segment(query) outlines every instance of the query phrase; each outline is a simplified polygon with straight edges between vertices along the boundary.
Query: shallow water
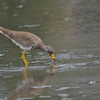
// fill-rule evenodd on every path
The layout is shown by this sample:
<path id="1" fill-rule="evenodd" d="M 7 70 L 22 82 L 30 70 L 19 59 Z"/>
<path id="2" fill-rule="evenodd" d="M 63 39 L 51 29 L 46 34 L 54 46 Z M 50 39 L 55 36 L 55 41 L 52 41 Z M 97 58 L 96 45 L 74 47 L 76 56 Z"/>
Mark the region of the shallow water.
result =
<path id="1" fill-rule="evenodd" d="M 55 53 L 56 59 L 55 65 L 50 65 L 51 58 L 40 50 L 35 51 L 27 52 L 26 57 L 30 64 L 26 70 L 23 63 L 21 58 L 22 50 L 14 44 L 7 38 L 1 34 L 0 35 L 0 93 L 0 98 L 7 100 L 63 100 L 86 99 L 90 100 L 95 99 L 100 99 L 100 92 L 99 88 L 100 84 L 100 71 L 99 73 L 100 67 L 100 38 L 99 40 L 100 32 L 100 27 L 99 29 L 100 23 L 100 9 L 99 0 L 37 0 L 39 1 L 33 0 L 19 0 L 15 1 L 15 0 L 4 1 L 0 0 L 0 18 L 2 19 L 0 22 L 0 26 L 10 29 L 14 30 L 23 31 L 28 31 L 33 33 L 39 36 L 43 41 L 47 45 L 51 45 L 55 49 Z"/>

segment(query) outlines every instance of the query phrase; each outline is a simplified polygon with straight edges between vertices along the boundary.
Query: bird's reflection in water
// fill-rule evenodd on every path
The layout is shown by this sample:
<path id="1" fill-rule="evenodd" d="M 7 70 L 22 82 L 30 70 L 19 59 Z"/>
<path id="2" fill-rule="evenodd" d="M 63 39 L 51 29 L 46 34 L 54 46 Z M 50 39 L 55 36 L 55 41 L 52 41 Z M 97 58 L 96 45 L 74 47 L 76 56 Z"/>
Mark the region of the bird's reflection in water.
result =
<path id="1" fill-rule="evenodd" d="M 47 82 L 53 78 L 54 78 L 55 74 L 55 65 L 53 64 L 51 64 L 51 68 L 50 72 L 46 72 L 42 77 L 35 78 L 33 77 L 29 78 L 31 77 L 28 77 L 28 72 L 27 67 L 24 67 L 23 74 L 24 74 L 24 78 L 25 78 L 22 83 L 22 84 L 18 86 L 12 94 L 5 98 L 5 100 L 13 100 L 17 99 L 15 100 L 22 98 L 28 98 L 26 99 L 30 98 L 34 98 L 36 95 L 41 93 L 44 88 L 49 87 L 50 89 L 51 86 L 50 85 L 46 85 Z"/>
<path id="2" fill-rule="evenodd" d="M 28 73 L 27 66 L 25 66 L 23 70 L 23 74 L 25 79 L 28 79 Z"/>

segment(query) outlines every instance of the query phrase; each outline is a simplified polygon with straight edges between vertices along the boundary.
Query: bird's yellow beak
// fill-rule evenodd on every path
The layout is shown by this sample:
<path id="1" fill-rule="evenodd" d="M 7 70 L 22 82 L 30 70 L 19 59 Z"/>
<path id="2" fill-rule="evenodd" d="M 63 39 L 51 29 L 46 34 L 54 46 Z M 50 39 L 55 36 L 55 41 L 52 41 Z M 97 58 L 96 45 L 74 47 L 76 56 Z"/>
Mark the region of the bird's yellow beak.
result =
<path id="1" fill-rule="evenodd" d="M 50 58 L 51 57 L 53 61 L 55 61 L 55 57 L 54 54 L 50 54 Z"/>

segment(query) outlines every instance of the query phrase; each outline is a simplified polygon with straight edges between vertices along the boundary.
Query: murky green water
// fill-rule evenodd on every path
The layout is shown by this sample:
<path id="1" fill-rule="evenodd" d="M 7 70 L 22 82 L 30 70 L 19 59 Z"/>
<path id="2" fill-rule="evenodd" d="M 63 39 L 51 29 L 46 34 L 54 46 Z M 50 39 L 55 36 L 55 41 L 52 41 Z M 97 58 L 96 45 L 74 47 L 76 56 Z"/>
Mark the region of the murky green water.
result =
<path id="1" fill-rule="evenodd" d="M 21 58 L 22 50 L 14 44 L 7 38 L 0 33 L 0 98 L 7 100 L 67 100 L 96 99 L 100 99 L 100 88 L 99 90 L 100 82 L 100 17 L 99 19 L 100 13 L 100 0 L 7 0 L 9 1 L 0 0 L 0 26 L 10 29 L 15 30 L 28 31 L 33 33 L 39 36 L 43 41 L 46 45 L 50 45 L 55 48 L 55 53 L 56 59 L 55 66 L 50 65 L 51 58 L 40 50 L 35 51 L 27 52 L 26 57 L 30 64 L 27 70 L 26 68 L 25 70 L 23 62 Z M 54 67 L 56 68 L 56 72 L 52 73 L 50 69 Z"/>

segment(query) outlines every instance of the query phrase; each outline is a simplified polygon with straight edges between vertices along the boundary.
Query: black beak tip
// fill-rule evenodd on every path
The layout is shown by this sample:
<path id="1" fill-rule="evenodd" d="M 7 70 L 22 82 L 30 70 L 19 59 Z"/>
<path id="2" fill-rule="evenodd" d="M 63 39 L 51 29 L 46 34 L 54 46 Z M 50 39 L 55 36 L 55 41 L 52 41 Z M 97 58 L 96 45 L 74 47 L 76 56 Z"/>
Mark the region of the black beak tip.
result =
<path id="1" fill-rule="evenodd" d="M 56 59 L 52 59 L 52 62 L 56 61 L 54 60 Z"/>

